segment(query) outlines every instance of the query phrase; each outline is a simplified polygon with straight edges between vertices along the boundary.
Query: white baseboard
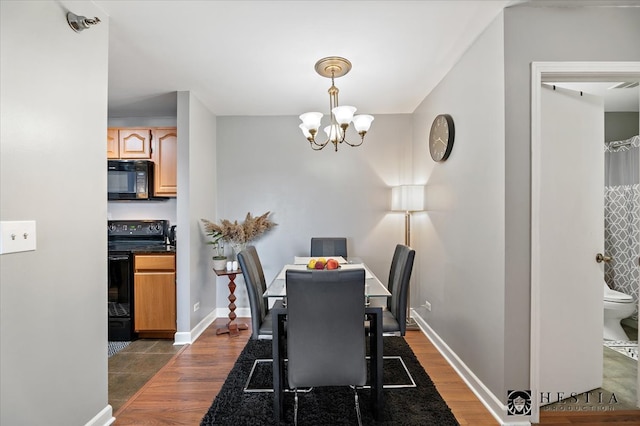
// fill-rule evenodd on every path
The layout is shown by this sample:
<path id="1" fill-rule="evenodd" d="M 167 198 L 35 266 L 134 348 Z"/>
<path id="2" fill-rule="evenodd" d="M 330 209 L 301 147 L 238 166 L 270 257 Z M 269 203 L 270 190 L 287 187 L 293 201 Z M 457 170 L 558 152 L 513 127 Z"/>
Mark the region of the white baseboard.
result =
<path id="1" fill-rule="evenodd" d="M 192 336 L 192 332 L 176 332 L 174 335 L 174 345 L 182 346 L 183 345 L 191 344 L 193 343 Z"/>
<path id="2" fill-rule="evenodd" d="M 516 417 L 507 415 L 507 408 L 484 384 L 426 322 L 416 311 L 411 310 L 411 315 L 416 321 L 421 330 L 477 397 L 499 423 L 506 426 L 531 426 L 530 417 L 526 416 Z"/>
<path id="3" fill-rule="evenodd" d="M 228 317 L 229 312 L 228 308 L 216 308 L 199 322 L 190 332 L 176 332 L 174 336 L 174 345 L 182 345 L 191 344 L 213 323 L 216 318 Z M 250 308 L 238 308 L 235 312 L 238 317 L 250 317 Z"/>
<path id="4" fill-rule="evenodd" d="M 89 421 L 84 426 L 107 426 L 113 424 L 117 420 L 113 416 L 112 406 L 108 404 L 108 405 L 104 408 Z"/>
<path id="5" fill-rule="evenodd" d="M 207 327 L 213 323 L 217 316 L 216 313 L 216 309 L 202 319 L 191 331 L 187 332 L 179 332 L 175 333 L 174 341 L 174 345 L 179 345 L 192 344 L 204 331 Z"/>

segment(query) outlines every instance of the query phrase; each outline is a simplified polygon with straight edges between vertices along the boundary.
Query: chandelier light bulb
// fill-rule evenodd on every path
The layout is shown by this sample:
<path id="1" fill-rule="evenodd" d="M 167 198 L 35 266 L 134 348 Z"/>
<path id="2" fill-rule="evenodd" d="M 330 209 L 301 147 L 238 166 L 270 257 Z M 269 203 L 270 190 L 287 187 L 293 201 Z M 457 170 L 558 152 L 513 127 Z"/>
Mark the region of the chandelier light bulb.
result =
<path id="1" fill-rule="evenodd" d="M 333 108 L 332 112 L 334 116 L 337 123 L 342 125 L 343 124 L 348 124 L 353 120 L 353 115 L 356 111 L 356 107 L 350 106 L 339 106 L 334 108 Z"/>

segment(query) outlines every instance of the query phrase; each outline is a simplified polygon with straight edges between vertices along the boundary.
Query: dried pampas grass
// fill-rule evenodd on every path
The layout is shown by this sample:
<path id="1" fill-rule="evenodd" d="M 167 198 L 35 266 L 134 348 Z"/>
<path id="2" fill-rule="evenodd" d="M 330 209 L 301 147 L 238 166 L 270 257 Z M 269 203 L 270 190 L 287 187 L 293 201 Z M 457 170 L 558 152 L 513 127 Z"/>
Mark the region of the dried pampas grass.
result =
<path id="1" fill-rule="evenodd" d="M 208 235 L 214 235 L 221 234 L 223 239 L 231 243 L 241 244 L 245 244 L 256 239 L 269 230 L 278 225 L 268 218 L 271 212 L 267 212 L 260 216 L 254 218 L 249 211 L 245 218 L 244 222 L 240 223 L 237 220 L 233 222 L 225 219 L 221 220 L 219 225 L 206 219 L 201 219 L 204 225 L 205 230 Z"/>

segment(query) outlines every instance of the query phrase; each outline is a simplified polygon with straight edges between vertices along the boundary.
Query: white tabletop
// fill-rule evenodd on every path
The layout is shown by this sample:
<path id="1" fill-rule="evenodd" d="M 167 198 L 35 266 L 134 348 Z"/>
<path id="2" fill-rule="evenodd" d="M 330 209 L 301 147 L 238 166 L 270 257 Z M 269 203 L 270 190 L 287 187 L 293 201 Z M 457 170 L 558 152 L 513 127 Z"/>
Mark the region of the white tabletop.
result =
<path id="1" fill-rule="evenodd" d="M 378 278 L 369 270 L 367 266 L 358 259 L 351 260 L 351 257 L 349 262 L 340 264 L 340 270 L 357 269 L 365 269 L 365 297 L 389 297 L 391 294 Z M 286 297 L 286 291 L 285 278 L 287 270 L 307 270 L 306 264 L 297 264 L 289 264 L 285 265 L 280 272 L 269 285 L 263 295 L 265 297 Z"/>

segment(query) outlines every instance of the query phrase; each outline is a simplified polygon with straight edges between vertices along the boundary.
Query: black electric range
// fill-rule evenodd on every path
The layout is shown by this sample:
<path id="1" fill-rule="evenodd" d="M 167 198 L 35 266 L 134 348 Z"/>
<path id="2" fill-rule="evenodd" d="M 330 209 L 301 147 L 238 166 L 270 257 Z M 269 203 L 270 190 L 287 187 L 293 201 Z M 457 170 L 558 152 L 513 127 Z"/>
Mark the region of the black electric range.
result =
<path id="1" fill-rule="evenodd" d="M 163 251 L 170 247 L 168 242 L 169 228 L 169 220 L 111 220 L 107 223 L 109 251 L 126 251 L 149 250 L 156 250 Z"/>
<path id="2" fill-rule="evenodd" d="M 169 220 L 112 220 L 107 223 L 108 239 L 108 333 L 110 341 L 130 341 L 135 339 L 133 304 L 134 293 L 133 286 L 134 281 L 133 256 L 137 253 L 173 252 L 176 248 L 168 243 L 169 227 Z"/>

